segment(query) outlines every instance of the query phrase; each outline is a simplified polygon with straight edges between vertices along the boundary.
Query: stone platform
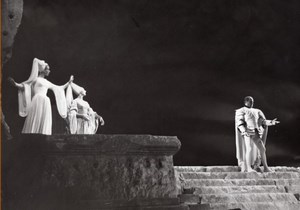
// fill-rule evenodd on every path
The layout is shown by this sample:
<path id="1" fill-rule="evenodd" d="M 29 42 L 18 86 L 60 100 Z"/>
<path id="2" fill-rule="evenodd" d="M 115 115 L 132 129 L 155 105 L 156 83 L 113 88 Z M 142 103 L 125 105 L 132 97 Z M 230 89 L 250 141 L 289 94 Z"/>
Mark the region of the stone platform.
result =
<path id="1" fill-rule="evenodd" d="M 187 209 L 187 206 L 180 204 L 177 191 L 173 163 L 173 156 L 181 147 L 180 141 L 175 137 L 143 135 L 54 135 L 50 136 L 38 135 L 21 135 L 15 139 L 7 142 L 3 145 L 4 152 L 3 167 L 3 205 L 5 210 L 78 210 L 127 209 L 166 209 L 175 210 Z"/>
<path id="2" fill-rule="evenodd" d="M 50 136 L 38 135 L 20 135 L 9 141 L 4 141 L 2 147 L 2 199 L 3 209 L 8 210 L 98 210 L 106 209 L 133 210 L 145 209 L 168 210 L 245 209 L 300 210 L 300 168 L 286 167 L 270 167 L 275 171 L 271 173 L 240 173 L 238 167 L 232 166 L 186 167 L 188 166 L 173 166 L 173 156 L 181 147 L 180 141 L 175 137 L 143 135 L 54 135 Z"/>
<path id="3" fill-rule="evenodd" d="M 193 167 L 177 166 L 175 168 L 177 179 L 177 185 L 182 193 L 179 196 L 182 202 L 189 206 L 189 209 L 193 210 L 214 209 L 241 209 L 254 210 L 259 209 L 263 210 L 267 209 L 274 210 L 300 210 L 300 168 L 288 167 L 270 167 L 275 172 L 267 173 L 245 173 L 239 172 L 239 168 L 235 166 L 213 166 L 203 167 L 199 166 Z"/>

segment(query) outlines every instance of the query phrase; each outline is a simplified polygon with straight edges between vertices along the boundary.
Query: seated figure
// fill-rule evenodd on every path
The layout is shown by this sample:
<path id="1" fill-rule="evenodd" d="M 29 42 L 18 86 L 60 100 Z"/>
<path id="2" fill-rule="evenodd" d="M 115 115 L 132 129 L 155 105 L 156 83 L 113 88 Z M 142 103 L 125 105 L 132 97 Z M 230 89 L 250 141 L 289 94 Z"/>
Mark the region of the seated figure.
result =
<path id="1" fill-rule="evenodd" d="M 73 83 L 71 83 L 68 88 L 67 90 L 68 112 L 68 118 L 69 132 L 72 134 L 95 134 L 97 131 L 99 124 L 99 122 L 102 127 L 104 125 L 104 121 L 102 117 L 95 112 L 90 106 L 88 102 L 83 99 L 83 98 L 86 94 L 86 93 L 85 89 Z M 74 93 L 78 95 L 77 99 L 73 99 L 72 91 L 73 89 Z"/>

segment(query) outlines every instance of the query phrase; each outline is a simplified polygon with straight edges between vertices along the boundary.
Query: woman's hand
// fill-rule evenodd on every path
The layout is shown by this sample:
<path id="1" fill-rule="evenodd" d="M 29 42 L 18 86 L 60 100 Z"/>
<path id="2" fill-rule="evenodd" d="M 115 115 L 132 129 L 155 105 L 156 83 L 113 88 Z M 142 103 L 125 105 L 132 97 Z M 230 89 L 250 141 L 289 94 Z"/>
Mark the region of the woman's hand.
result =
<path id="1" fill-rule="evenodd" d="M 100 120 L 100 124 L 102 127 L 105 123 L 104 120 L 100 115 L 99 122 Z"/>
<path id="2" fill-rule="evenodd" d="M 16 87 L 16 83 L 12 77 L 8 77 L 7 79 L 12 85 Z"/>
<path id="3" fill-rule="evenodd" d="M 20 84 L 16 83 L 14 79 L 10 77 L 8 77 L 8 81 L 14 86 L 16 87 L 20 90 L 24 90 L 24 88 L 23 84 Z"/>
<path id="4" fill-rule="evenodd" d="M 70 77 L 69 83 L 72 83 L 74 79 L 74 76 L 72 74 Z"/>
<path id="5" fill-rule="evenodd" d="M 99 119 L 100 123 L 100 124 L 102 127 L 105 123 L 103 118 L 95 112 L 95 118 L 98 119 Z"/>

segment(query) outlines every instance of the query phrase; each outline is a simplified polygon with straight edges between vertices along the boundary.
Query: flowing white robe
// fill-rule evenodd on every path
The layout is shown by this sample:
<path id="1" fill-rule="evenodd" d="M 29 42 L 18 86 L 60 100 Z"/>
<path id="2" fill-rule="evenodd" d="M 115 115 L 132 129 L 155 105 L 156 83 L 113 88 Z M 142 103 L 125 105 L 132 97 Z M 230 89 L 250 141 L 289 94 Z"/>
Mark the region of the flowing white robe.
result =
<path id="1" fill-rule="evenodd" d="M 18 94 L 19 110 L 19 115 L 26 118 L 23 128 L 22 133 L 36 133 L 50 135 L 52 134 L 52 112 L 50 100 L 47 96 L 48 89 L 51 89 L 54 93 L 59 114 L 64 118 L 68 117 L 67 116 L 67 107 L 65 95 L 64 91 L 63 86 L 58 86 L 53 84 L 44 78 L 38 76 L 35 80 L 28 82 L 23 82 L 24 90 L 19 90 Z"/>

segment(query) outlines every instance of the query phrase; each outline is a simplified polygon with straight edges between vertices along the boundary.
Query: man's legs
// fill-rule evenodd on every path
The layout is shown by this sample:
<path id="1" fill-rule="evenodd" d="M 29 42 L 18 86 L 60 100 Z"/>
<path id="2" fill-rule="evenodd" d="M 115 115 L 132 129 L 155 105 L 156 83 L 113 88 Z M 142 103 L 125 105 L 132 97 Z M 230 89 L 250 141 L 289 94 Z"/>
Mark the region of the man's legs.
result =
<path id="1" fill-rule="evenodd" d="M 267 162 L 266 154 L 266 150 L 265 145 L 264 145 L 262 140 L 261 139 L 257 133 L 256 135 L 252 136 L 252 139 L 254 143 L 257 147 L 259 151 L 261 156 L 261 160 L 264 167 L 264 172 L 272 172 L 269 168 Z"/>
<path id="2" fill-rule="evenodd" d="M 244 136 L 245 146 L 245 150 L 246 150 L 244 158 L 246 159 L 244 159 L 245 167 L 245 171 L 248 172 L 254 172 L 256 171 L 251 168 L 252 152 L 253 154 L 252 149 L 251 141 L 251 136 Z"/>

